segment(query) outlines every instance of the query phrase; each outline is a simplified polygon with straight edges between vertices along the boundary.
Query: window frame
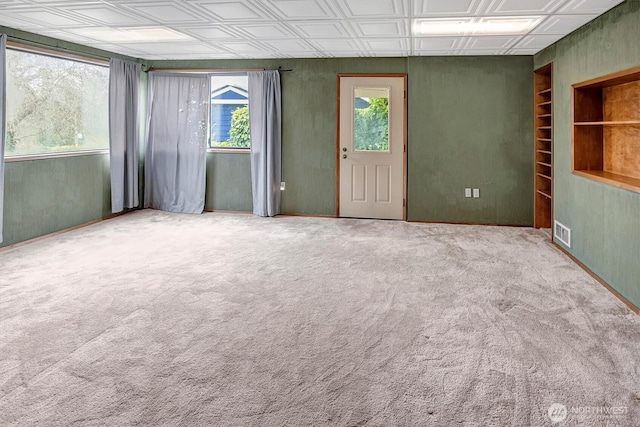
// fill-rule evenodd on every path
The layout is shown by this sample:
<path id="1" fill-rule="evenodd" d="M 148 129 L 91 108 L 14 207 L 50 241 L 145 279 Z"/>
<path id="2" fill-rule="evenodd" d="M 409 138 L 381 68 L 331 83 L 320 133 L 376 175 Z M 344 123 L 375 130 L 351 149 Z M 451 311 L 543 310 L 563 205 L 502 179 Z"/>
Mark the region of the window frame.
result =
<path id="1" fill-rule="evenodd" d="M 103 67 L 109 69 L 109 60 L 97 59 L 81 55 L 58 51 L 51 49 L 24 44 L 10 40 L 7 40 L 6 49 L 25 53 L 83 63 Z M 7 163 L 38 160 L 49 159 L 109 154 L 109 147 L 102 149 L 72 150 L 67 151 L 30 154 L 8 155 L 5 149 L 3 162 Z"/>
<path id="2" fill-rule="evenodd" d="M 166 72 L 167 73 L 202 74 L 206 75 L 210 78 L 213 76 L 222 76 L 226 75 L 231 76 L 245 75 L 250 72 L 263 71 L 265 69 L 152 69 L 148 70 L 158 73 Z M 244 148 L 234 147 L 210 147 L 211 139 L 211 103 L 209 103 L 209 108 L 208 137 L 206 153 L 229 154 L 251 154 L 251 147 Z"/>

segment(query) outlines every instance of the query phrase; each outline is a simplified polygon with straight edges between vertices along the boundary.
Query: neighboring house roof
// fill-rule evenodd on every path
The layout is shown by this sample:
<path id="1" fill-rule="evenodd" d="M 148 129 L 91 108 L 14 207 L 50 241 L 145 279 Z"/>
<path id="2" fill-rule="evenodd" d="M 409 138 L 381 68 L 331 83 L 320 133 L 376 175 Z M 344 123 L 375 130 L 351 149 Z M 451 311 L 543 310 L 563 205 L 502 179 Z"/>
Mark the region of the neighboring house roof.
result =
<path id="1" fill-rule="evenodd" d="M 355 100 L 355 108 L 358 109 L 364 109 L 369 107 L 370 106 L 370 102 L 366 99 L 359 97 L 358 96 Z"/>
<path id="2" fill-rule="evenodd" d="M 248 101 L 248 91 L 240 87 L 232 85 L 226 85 L 212 91 L 211 98 L 212 103 L 219 104 L 246 104 Z"/>

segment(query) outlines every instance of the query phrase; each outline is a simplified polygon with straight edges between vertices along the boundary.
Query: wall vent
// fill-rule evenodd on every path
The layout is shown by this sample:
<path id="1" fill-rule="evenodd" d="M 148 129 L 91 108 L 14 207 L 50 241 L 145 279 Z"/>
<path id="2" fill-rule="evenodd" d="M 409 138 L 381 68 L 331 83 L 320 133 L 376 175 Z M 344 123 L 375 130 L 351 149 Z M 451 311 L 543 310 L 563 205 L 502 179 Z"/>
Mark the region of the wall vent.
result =
<path id="1" fill-rule="evenodd" d="M 571 246 L 571 230 L 567 227 L 557 221 L 554 221 L 554 238 L 561 242 L 566 246 L 570 248 Z"/>

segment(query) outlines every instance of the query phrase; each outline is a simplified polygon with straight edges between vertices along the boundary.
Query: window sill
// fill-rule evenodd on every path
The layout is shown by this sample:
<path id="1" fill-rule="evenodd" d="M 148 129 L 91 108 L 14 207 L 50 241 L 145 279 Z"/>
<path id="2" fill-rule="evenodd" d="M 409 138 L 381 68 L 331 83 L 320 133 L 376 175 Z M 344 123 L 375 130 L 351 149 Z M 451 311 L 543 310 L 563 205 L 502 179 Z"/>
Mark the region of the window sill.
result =
<path id="1" fill-rule="evenodd" d="M 38 160 L 59 158 L 74 157 L 83 156 L 100 155 L 109 154 L 109 150 L 88 150 L 84 151 L 63 152 L 57 153 L 47 153 L 27 155 L 5 156 L 4 163 Z"/>
<path id="2" fill-rule="evenodd" d="M 208 148 L 206 153 L 217 153 L 236 154 L 250 154 L 251 150 L 248 148 Z"/>

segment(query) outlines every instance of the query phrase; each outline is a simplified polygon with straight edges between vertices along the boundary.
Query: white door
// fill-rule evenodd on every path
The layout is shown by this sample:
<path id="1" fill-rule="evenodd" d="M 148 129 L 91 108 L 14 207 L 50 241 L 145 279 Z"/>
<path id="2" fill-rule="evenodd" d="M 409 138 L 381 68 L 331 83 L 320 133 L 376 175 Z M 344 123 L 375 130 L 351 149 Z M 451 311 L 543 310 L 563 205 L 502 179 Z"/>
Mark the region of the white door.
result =
<path id="1" fill-rule="evenodd" d="M 338 146 L 339 176 L 339 217 L 350 217 L 386 219 L 403 219 L 404 205 L 405 99 L 405 77 L 345 77 L 341 76 L 339 80 L 339 142 Z"/>

